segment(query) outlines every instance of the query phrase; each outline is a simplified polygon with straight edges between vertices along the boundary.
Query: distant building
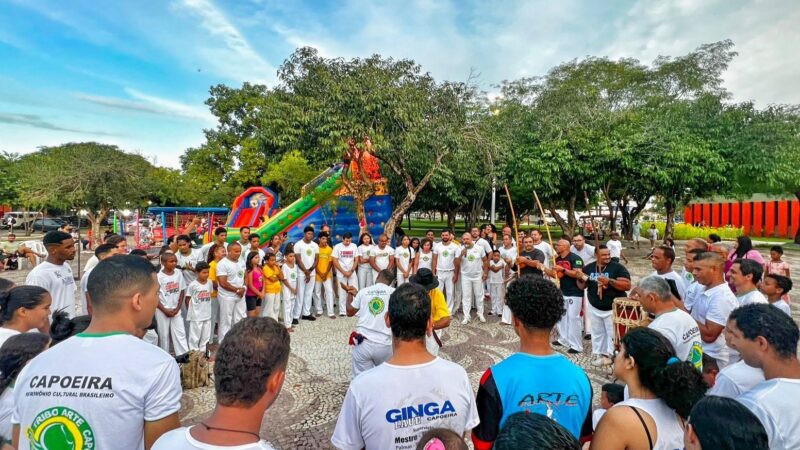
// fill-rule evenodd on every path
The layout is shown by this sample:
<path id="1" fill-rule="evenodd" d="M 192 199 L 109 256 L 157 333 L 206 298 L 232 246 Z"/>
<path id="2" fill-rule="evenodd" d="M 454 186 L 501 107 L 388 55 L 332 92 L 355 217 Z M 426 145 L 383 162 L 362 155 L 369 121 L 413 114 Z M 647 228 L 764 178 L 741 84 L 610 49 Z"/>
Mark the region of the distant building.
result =
<path id="1" fill-rule="evenodd" d="M 800 228 L 800 201 L 794 195 L 778 196 L 770 196 L 757 194 L 747 200 L 718 197 L 696 200 L 685 207 L 684 214 L 684 222 L 693 225 L 701 224 L 712 227 L 720 227 L 731 226 L 737 228 L 742 227 L 747 236 L 793 238 Z"/>

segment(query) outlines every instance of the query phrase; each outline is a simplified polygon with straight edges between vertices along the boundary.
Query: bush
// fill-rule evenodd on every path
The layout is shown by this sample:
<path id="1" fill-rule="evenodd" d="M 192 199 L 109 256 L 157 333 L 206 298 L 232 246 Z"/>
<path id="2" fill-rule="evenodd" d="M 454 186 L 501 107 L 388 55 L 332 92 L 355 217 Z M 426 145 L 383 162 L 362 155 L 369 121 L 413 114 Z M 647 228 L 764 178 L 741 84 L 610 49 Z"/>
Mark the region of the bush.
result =
<path id="1" fill-rule="evenodd" d="M 679 223 L 674 225 L 673 235 L 673 239 L 678 240 L 686 240 L 697 237 L 708 239 L 709 234 L 718 234 L 724 240 L 734 240 L 738 237 L 744 235 L 743 228 L 725 227 L 696 227 L 690 224 Z M 642 222 L 642 237 L 649 238 L 648 230 L 650 229 L 651 224 L 655 223 L 656 227 L 659 231 L 659 238 L 663 240 L 666 223 L 662 222 Z"/>

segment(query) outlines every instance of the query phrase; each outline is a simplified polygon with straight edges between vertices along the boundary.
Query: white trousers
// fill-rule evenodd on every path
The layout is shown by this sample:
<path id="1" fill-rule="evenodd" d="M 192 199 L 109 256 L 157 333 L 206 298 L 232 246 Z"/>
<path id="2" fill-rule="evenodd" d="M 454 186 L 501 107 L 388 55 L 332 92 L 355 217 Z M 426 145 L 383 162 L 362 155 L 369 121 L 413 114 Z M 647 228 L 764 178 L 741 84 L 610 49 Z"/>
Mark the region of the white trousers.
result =
<path id="1" fill-rule="evenodd" d="M 282 301 L 283 297 L 282 292 L 275 294 L 273 309 L 273 313 L 272 317 L 278 320 L 283 317 L 283 313 L 284 309 L 283 310 Z M 283 287 L 282 290 L 283 292 Z"/>
<path id="2" fill-rule="evenodd" d="M 391 358 L 393 352 L 391 344 L 379 344 L 365 339 L 361 344 L 354 345 L 352 352 L 352 378 L 363 372 L 379 365 Z"/>
<path id="3" fill-rule="evenodd" d="M 432 336 L 426 336 L 426 347 L 429 353 L 431 353 L 434 357 L 439 355 L 440 348 L 434 337 Z M 442 330 L 437 330 L 437 335 L 442 339 Z"/>
<path id="4" fill-rule="evenodd" d="M 454 299 L 454 286 L 453 277 L 454 273 L 451 269 L 450 271 L 438 271 L 437 276 L 440 285 L 439 288 L 443 290 L 446 298 L 446 302 L 451 315 L 455 313 L 456 307 Z"/>
<path id="5" fill-rule="evenodd" d="M 150 344 L 158 346 L 159 344 L 159 338 L 157 332 L 151 329 L 146 331 L 145 335 L 143 336 L 142 340 Z"/>
<path id="6" fill-rule="evenodd" d="M 611 356 L 613 353 L 613 335 L 614 337 L 612 318 L 612 311 L 599 311 L 589 304 L 589 312 L 591 323 L 591 331 L 592 353 L 595 355 L 602 355 Z"/>
<path id="7" fill-rule="evenodd" d="M 307 316 L 311 315 L 311 309 L 312 299 L 316 283 L 315 279 L 315 275 L 312 270 L 310 277 L 310 281 L 306 282 L 306 275 L 302 270 L 298 271 L 297 286 L 297 296 L 301 306 L 302 307 L 301 312 L 303 316 Z M 294 318 L 299 318 L 301 314 L 299 314 Z"/>
<path id="8" fill-rule="evenodd" d="M 220 344 L 227 333 L 233 325 L 246 317 L 246 303 L 243 297 L 234 298 L 219 296 L 220 310 L 219 339 Z"/>
<path id="9" fill-rule="evenodd" d="M 211 335 L 212 320 L 206 320 L 204 321 L 189 321 L 189 335 L 188 342 L 189 350 L 201 351 L 205 351 Z"/>
<path id="10" fill-rule="evenodd" d="M 323 290 L 324 288 L 324 293 L 326 309 L 329 316 L 335 315 L 333 308 L 334 300 L 333 275 L 329 278 L 322 281 L 316 281 L 313 298 L 314 307 L 317 314 L 322 314 L 323 310 L 322 305 L 322 298 Z"/>
<path id="11" fill-rule="evenodd" d="M 397 270 L 396 279 L 396 286 L 399 286 L 409 281 L 409 279 L 404 276 L 402 271 L 398 266 Z M 413 274 L 409 273 L 409 278 Z"/>
<path id="12" fill-rule="evenodd" d="M 591 333 L 591 320 L 589 310 L 589 305 L 587 293 L 586 289 L 584 289 L 583 300 L 583 315 L 584 331 L 584 335 Z"/>
<path id="13" fill-rule="evenodd" d="M 338 293 L 339 305 L 339 311 L 340 315 L 346 315 L 347 293 L 341 286 L 342 283 L 349 286 L 353 286 L 357 287 L 360 286 L 357 272 L 354 271 L 349 277 L 345 277 L 342 273 L 337 271 L 337 281 L 336 285 Z"/>
<path id="14" fill-rule="evenodd" d="M 491 300 L 491 310 L 492 314 L 500 315 L 503 311 L 504 283 L 489 283 L 489 292 Z"/>
<path id="15" fill-rule="evenodd" d="M 582 327 L 580 314 L 583 298 L 575 296 L 564 296 L 564 304 L 566 311 L 556 326 L 559 334 L 558 342 L 567 347 L 574 350 L 582 351 L 583 347 L 582 340 Z"/>
<path id="16" fill-rule="evenodd" d="M 294 318 L 294 312 L 298 303 L 296 298 L 287 287 L 283 287 L 282 290 L 283 313 L 284 325 L 288 328 L 293 327 L 292 322 Z"/>
<path id="17" fill-rule="evenodd" d="M 483 316 L 484 310 L 484 295 L 483 282 L 481 279 L 473 280 L 464 279 L 462 275 L 460 282 L 462 289 L 462 306 L 464 317 L 469 319 L 473 302 L 476 307 L 478 316 Z"/>
<path id="18" fill-rule="evenodd" d="M 261 310 L 261 317 L 270 317 L 278 321 L 278 311 L 275 305 L 277 303 L 280 307 L 280 293 L 267 293 L 264 299 Z"/>
<path id="19" fill-rule="evenodd" d="M 212 319 L 211 336 L 213 341 L 215 328 L 219 323 L 219 302 L 218 297 L 211 297 L 212 315 Z"/>
<path id="20" fill-rule="evenodd" d="M 358 286 L 360 290 L 373 285 L 374 284 L 373 275 L 373 270 L 369 264 L 359 264 L 357 272 L 358 280 Z"/>
<path id="21" fill-rule="evenodd" d="M 161 311 L 157 309 L 156 311 L 157 329 L 159 337 L 159 345 L 164 351 L 169 352 L 170 348 L 170 340 L 176 356 L 188 352 L 187 340 L 186 338 L 184 321 L 180 313 L 172 317 L 168 317 Z"/>

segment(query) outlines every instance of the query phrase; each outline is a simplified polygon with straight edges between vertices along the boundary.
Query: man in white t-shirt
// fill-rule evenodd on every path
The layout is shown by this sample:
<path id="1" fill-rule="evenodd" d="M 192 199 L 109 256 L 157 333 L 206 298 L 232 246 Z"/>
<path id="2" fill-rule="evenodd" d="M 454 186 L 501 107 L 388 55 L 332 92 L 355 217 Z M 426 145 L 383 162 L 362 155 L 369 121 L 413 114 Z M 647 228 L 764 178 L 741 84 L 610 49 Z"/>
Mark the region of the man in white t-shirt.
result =
<path id="1" fill-rule="evenodd" d="M 346 394 L 332 438 L 333 446 L 343 450 L 379 449 L 394 450 L 416 448 L 418 438 L 430 428 L 447 428 L 462 436 L 479 423 L 474 395 L 467 374 L 461 366 L 431 355 L 426 349 L 426 336 L 432 332 L 431 302 L 425 287 L 412 283 L 406 283 L 395 289 L 389 300 L 386 323 L 391 329 L 394 354 L 388 361 L 361 374 L 352 381 Z"/>
<path id="2" fill-rule="evenodd" d="M 99 263 L 93 270 L 88 283 L 88 291 L 93 307 L 92 320 L 86 331 L 64 341 L 37 356 L 25 367 L 16 380 L 14 411 L 12 415 L 14 449 L 70 448 L 129 449 L 134 450 L 148 448 L 164 433 L 180 426 L 178 414 L 182 394 L 178 364 L 170 355 L 134 336 L 150 325 L 158 302 L 158 284 L 153 266 L 142 258 L 128 255 L 116 255 Z"/>
<path id="3" fill-rule="evenodd" d="M 455 260 L 459 251 L 459 245 L 451 241 L 453 236 L 451 230 L 443 230 L 441 234 L 441 243 L 435 246 L 433 252 L 432 273 L 438 278 L 439 284 L 443 289 L 448 307 L 452 316 L 456 308 L 454 294 L 454 286 L 458 281 L 458 274 L 455 270 Z"/>
<path id="4" fill-rule="evenodd" d="M 350 343 L 353 347 L 352 356 L 352 374 L 353 378 L 363 372 L 379 365 L 388 360 L 392 355 L 392 345 L 391 332 L 385 320 L 389 299 L 394 290 L 391 285 L 395 279 L 394 273 L 385 268 L 379 274 L 375 284 L 356 293 L 355 285 L 348 288 L 351 294 L 355 293 L 354 297 L 348 294 L 347 303 L 347 317 L 358 316 L 355 334 L 351 334 Z"/>
<path id="5" fill-rule="evenodd" d="M 767 299 L 758 289 L 758 285 L 761 280 L 763 273 L 763 266 L 757 262 L 751 259 L 736 259 L 731 267 L 729 274 L 729 280 L 736 289 L 736 295 L 739 305 L 742 306 L 752 303 L 767 303 Z"/>
<path id="6" fill-rule="evenodd" d="M 297 291 L 297 300 L 301 308 L 301 318 L 304 320 L 313 321 L 317 319 L 311 312 L 312 298 L 316 283 L 315 269 L 318 263 L 319 257 L 319 247 L 317 243 L 313 241 L 314 235 L 314 228 L 308 225 L 304 230 L 304 235 L 303 239 L 294 244 L 294 251 L 297 257 L 298 272 Z"/>
<path id="7" fill-rule="evenodd" d="M 673 270 L 672 266 L 675 259 L 675 253 L 672 248 L 665 246 L 658 246 L 652 252 L 650 258 L 652 266 L 654 270 L 650 275 L 659 277 L 665 279 L 674 281 L 681 299 L 686 298 L 686 289 L 684 283 L 683 278 Z"/>
<path id="8" fill-rule="evenodd" d="M 687 261 L 691 252 L 700 251 L 708 251 L 708 244 L 703 238 L 693 238 L 688 240 L 684 248 Z M 689 285 L 694 282 L 694 277 L 691 268 L 687 267 L 685 262 L 683 270 L 679 273 L 684 282 L 684 286 L 686 286 L 688 291 Z"/>
<path id="9" fill-rule="evenodd" d="M 732 344 L 738 349 L 744 362 L 753 367 L 762 369 L 766 380 L 738 398 L 762 423 L 769 439 L 770 449 L 800 449 L 800 416 L 797 412 L 797 401 L 800 397 L 800 362 L 797 355 L 800 332 L 796 323 L 782 311 L 768 304 L 757 303 L 739 307 L 731 314 L 728 333 Z"/>
<path id="10" fill-rule="evenodd" d="M 378 244 L 373 249 L 370 259 L 370 264 L 373 270 L 373 279 L 377 279 L 378 273 L 382 270 L 386 269 L 394 271 L 395 269 L 394 249 L 389 244 L 389 238 L 385 235 L 380 235 L 378 238 Z"/>
<path id="11" fill-rule="evenodd" d="M 90 305 L 87 299 L 87 288 L 89 276 L 92 270 L 90 269 L 84 272 L 80 282 L 80 294 L 81 292 L 80 301 L 81 309 L 80 313 L 83 315 L 91 315 Z M 98 261 L 106 259 L 116 254 L 117 250 L 115 246 L 111 244 L 102 244 L 97 246 L 94 253 L 98 260 Z"/>
<path id="12" fill-rule="evenodd" d="M 533 238 L 534 246 L 537 249 L 543 252 L 545 256 L 545 267 L 550 269 L 553 262 L 553 256 L 555 253 L 555 251 L 549 243 L 543 242 L 542 238 L 543 238 L 541 231 L 537 229 L 533 229 L 530 233 L 530 237 Z"/>
<path id="13" fill-rule="evenodd" d="M 704 252 L 696 257 L 694 263 L 694 274 L 696 281 L 705 287 L 703 294 L 699 295 L 690 313 L 697 323 L 701 334 L 703 352 L 716 360 L 720 369 L 737 360 L 739 355 L 727 347 L 724 328 L 730 314 L 737 306 L 736 298 L 724 279 L 724 260 L 720 255 L 710 252 Z"/>
<path id="14" fill-rule="evenodd" d="M 226 257 L 218 262 L 216 270 L 216 277 L 218 285 L 218 299 L 220 311 L 219 316 L 219 340 L 221 341 L 230 328 L 246 316 L 246 303 L 244 297 L 246 290 L 244 282 L 245 267 L 240 257 L 241 247 L 237 241 L 229 244 Z"/>
<path id="15" fill-rule="evenodd" d="M 610 232 L 610 238 L 607 242 L 606 245 L 610 252 L 613 261 L 619 262 L 621 258 L 626 265 L 628 263 L 628 259 L 623 252 L 623 244 L 619 239 L 619 235 L 616 231 Z"/>
<path id="16" fill-rule="evenodd" d="M 196 280 L 197 276 L 195 269 L 196 264 L 203 260 L 201 251 L 192 248 L 192 239 L 187 235 L 179 235 L 176 239 L 176 241 L 178 248 L 176 255 L 178 262 L 178 268 L 184 278 L 185 285 L 188 286 L 192 281 Z"/>
<path id="17" fill-rule="evenodd" d="M 477 227 L 472 227 L 470 233 L 472 237 L 474 245 L 481 247 L 484 251 L 486 255 L 491 255 L 493 249 L 491 245 L 488 240 L 481 237 L 481 230 Z"/>
<path id="18" fill-rule="evenodd" d="M 239 228 L 240 240 L 236 242 L 238 242 L 241 248 L 240 258 L 244 264 L 246 263 L 245 259 L 251 248 L 250 237 L 250 227 L 244 226 Z"/>
<path id="19" fill-rule="evenodd" d="M 655 315 L 655 319 L 647 327 L 657 330 L 669 340 L 675 350 L 677 357 L 683 361 L 690 361 L 698 370 L 702 370 L 702 349 L 700 332 L 697 322 L 686 312 L 676 307 L 672 300 L 670 288 L 666 280 L 657 276 L 648 276 L 641 280 L 636 290 L 631 294 L 631 298 L 638 298 L 643 308 L 649 313 Z"/>
<path id="20" fill-rule="evenodd" d="M 477 310 L 477 316 L 480 322 L 485 322 L 484 311 L 484 291 L 483 284 L 486 280 L 488 276 L 488 256 L 483 248 L 473 243 L 473 236 L 469 233 L 464 233 L 462 237 L 462 247 L 458 258 L 456 261 L 456 266 L 459 270 L 459 276 L 461 281 L 462 293 L 462 308 L 464 316 L 461 324 L 469 324 L 472 305 L 474 304 Z"/>
<path id="21" fill-rule="evenodd" d="M 227 229 L 223 227 L 217 227 L 214 231 L 214 240 L 202 246 L 200 250 L 203 262 L 208 260 L 208 254 L 210 250 L 213 245 L 223 246 L 227 249 Z"/>
<path id="22" fill-rule="evenodd" d="M 683 307 L 681 308 L 690 313 L 694 305 L 699 297 L 706 288 L 695 280 L 693 274 L 695 259 L 698 255 L 706 251 L 702 249 L 692 249 L 687 252 L 684 264 L 684 270 L 690 274 L 692 281 L 686 285 L 686 291 L 685 298 L 681 299 L 683 303 Z M 687 276 L 683 276 L 685 281 Z"/>
<path id="23" fill-rule="evenodd" d="M 76 252 L 75 243 L 70 234 L 62 231 L 49 231 L 42 240 L 48 252 L 47 260 L 36 266 L 26 277 L 25 284 L 39 286 L 48 290 L 52 298 L 51 313 L 63 309 L 71 318 L 76 316 L 76 310 L 75 294 L 77 288 L 69 262 L 74 259 Z"/>
<path id="24" fill-rule="evenodd" d="M 274 450 L 271 445 L 259 437 L 265 411 L 273 405 L 283 386 L 290 350 L 290 336 L 287 330 L 271 317 L 251 317 L 243 320 L 232 327 L 216 354 L 214 369 L 216 405 L 211 416 L 194 426 L 175 429 L 163 435 L 153 446 L 153 450 Z"/>
<path id="25" fill-rule="evenodd" d="M 576 234 L 572 240 L 572 244 L 570 247 L 570 252 L 575 254 L 579 256 L 583 262 L 584 265 L 587 265 L 591 263 L 596 261 L 595 248 L 594 246 L 587 244 L 585 239 L 581 234 Z"/>
<path id="26" fill-rule="evenodd" d="M 338 296 L 340 304 L 340 312 L 342 312 L 344 307 L 342 299 L 345 299 L 347 294 L 341 284 L 358 288 L 357 267 L 358 249 L 357 245 L 352 242 L 352 235 L 349 231 L 342 234 L 342 241 L 334 246 L 332 256 L 332 263 L 336 271 L 336 276 Z"/>

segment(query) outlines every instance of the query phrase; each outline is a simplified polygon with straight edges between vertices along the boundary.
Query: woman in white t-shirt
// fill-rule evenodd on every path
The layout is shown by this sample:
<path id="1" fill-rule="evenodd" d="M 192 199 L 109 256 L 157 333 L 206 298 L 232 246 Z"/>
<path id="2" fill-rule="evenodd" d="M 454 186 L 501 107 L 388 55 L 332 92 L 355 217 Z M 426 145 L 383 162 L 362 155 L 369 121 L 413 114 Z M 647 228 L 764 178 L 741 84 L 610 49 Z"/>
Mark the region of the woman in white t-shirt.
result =
<path id="1" fill-rule="evenodd" d="M 708 387 L 703 381 L 701 373 L 689 362 L 679 360 L 670 342 L 657 331 L 647 328 L 637 328 L 628 332 L 621 340 L 621 347 L 614 359 L 614 375 L 628 386 L 629 398 L 609 409 L 600 421 L 591 445 L 592 450 L 618 449 L 639 450 L 671 450 L 683 447 L 685 423 L 694 404 L 703 398 Z"/>
<path id="2" fill-rule="evenodd" d="M 415 256 L 415 273 L 421 268 L 425 268 L 432 271 L 433 250 L 433 241 L 426 238 L 421 241 L 420 250 Z"/>
<path id="3" fill-rule="evenodd" d="M 398 286 L 408 281 L 411 276 L 414 272 L 414 262 L 415 256 L 414 251 L 410 246 L 411 239 L 406 235 L 401 238 L 401 244 L 395 251 L 395 258 L 397 269 L 396 283 Z"/>
<path id="4" fill-rule="evenodd" d="M 15 287 L 8 291 L 0 293 L 0 346 L 11 336 L 33 330 L 37 330 L 48 335 L 50 323 L 49 315 L 52 299 L 48 291 L 41 287 L 24 285 Z"/>
<path id="5" fill-rule="evenodd" d="M 364 233 L 359 237 L 358 256 L 358 275 L 359 289 L 363 289 L 370 286 L 374 283 L 373 279 L 372 268 L 369 261 L 374 252 L 374 247 L 371 235 Z"/>
<path id="6" fill-rule="evenodd" d="M 25 333 L 10 337 L 0 348 L 0 440 L 0 447 L 4 441 L 11 441 L 11 433 L 12 427 L 11 418 L 14 407 L 14 399 L 13 394 L 15 381 L 20 372 L 29 361 L 48 348 L 51 340 L 47 334 L 39 333 Z"/>

